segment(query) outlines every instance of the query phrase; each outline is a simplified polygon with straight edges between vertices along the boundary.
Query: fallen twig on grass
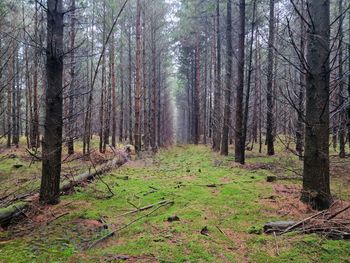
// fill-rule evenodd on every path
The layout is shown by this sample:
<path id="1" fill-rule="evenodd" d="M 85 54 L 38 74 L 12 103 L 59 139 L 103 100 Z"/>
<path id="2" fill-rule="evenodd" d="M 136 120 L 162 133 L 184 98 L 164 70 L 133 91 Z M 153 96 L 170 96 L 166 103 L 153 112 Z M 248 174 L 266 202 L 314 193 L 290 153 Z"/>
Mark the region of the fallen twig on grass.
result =
<path id="1" fill-rule="evenodd" d="M 134 223 L 152 214 L 162 207 L 174 204 L 174 201 L 169 201 L 163 200 L 167 202 L 160 202 L 156 204 L 155 205 L 159 205 L 156 207 L 148 213 L 139 217 L 120 227 L 110 232 L 92 243 L 86 248 L 90 249 L 93 248 L 95 246 L 108 238 L 113 236 L 118 232 L 128 227 Z M 141 208 L 137 211 L 142 211 Z M 151 207 L 155 206 L 154 205 L 152 206 Z"/>
<path id="2" fill-rule="evenodd" d="M 336 219 L 337 216 L 349 209 L 350 209 L 350 205 L 347 206 L 332 214 L 330 214 L 330 209 L 321 211 L 314 214 L 304 219 L 297 222 L 287 221 L 270 222 L 264 225 L 264 233 L 275 233 L 281 235 L 289 232 L 294 231 L 307 234 L 311 233 L 315 233 L 319 234 L 328 238 L 337 239 L 350 239 L 350 218 L 340 219 Z"/>
<path id="3" fill-rule="evenodd" d="M 175 201 L 167 200 L 163 200 L 157 203 L 148 205 L 131 211 L 125 213 L 120 215 L 121 216 L 123 216 L 136 213 L 142 211 L 147 210 L 155 206 L 160 205 L 164 205 L 173 204 L 174 202 Z"/>

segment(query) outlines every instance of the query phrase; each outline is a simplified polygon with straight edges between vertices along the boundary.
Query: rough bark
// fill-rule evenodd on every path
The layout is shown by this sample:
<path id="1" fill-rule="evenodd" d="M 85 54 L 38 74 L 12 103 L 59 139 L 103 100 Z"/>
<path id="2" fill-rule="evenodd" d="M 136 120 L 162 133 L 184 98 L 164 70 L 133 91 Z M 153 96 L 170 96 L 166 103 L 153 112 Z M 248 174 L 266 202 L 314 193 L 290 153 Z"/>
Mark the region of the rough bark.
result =
<path id="1" fill-rule="evenodd" d="M 233 55 L 232 42 L 232 0 L 227 0 L 227 6 L 226 29 L 226 49 L 227 53 L 226 72 L 226 83 L 225 96 L 224 113 L 222 130 L 221 149 L 221 155 L 228 155 L 228 143 L 229 129 L 231 118 L 231 94 L 232 86 L 231 88 L 232 80 L 232 59 Z"/>
<path id="2" fill-rule="evenodd" d="M 274 128 L 274 109 L 273 86 L 273 82 L 274 78 L 273 73 L 274 69 L 274 50 L 275 28 L 275 19 L 274 8 L 275 0 L 270 0 L 269 28 L 268 51 L 268 58 L 267 81 L 267 108 L 266 131 L 267 155 L 275 155 L 274 146 L 274 134 L 273 136 Z"/>
<path id="3" fill-rule="evenodd" d="M 63 102 L 62 93 L 63 57 L 63 23 L 62 0 L 47 0 L 47 37 L 46 60 L 46 68 L 47 80 L 45 106 L 44 138 L 43 140 L 42 169 L 42 174 L 40 192 L 40 202 L 48 204 L 56 204 L 59 200 L 59 189 L 61 166 L 62 140 L 62 128 L 63 124 L 62 117 L 62 106 Z"/>
<path id="4" fill-rule="evenodd" d="M 245 0 L 240 0 L 239 5 L 239 38 L 237 59 L 238 61 L 238 68 L 236 102 L 236 114 L 235 137 L 235 161 L 241 164 L 245 164 L 245 146 L 244 139 L 243 116 L 243 108 L 244 86 L 244 71 L 245 49 L 245 45 L 244 47 L 245 39 Z"/>
<path id="5" fill-rule="evenodd" d="M 308 36 L 309 38 L 307 46 L 307 60 L 309 67 L 306 78 L 306 119 L 305 142 L 304 170 L 303 173 L 303 186 L 301 200 L 306 203 L 311 204 L 313 208 L 320 209 L 324 209 L 329 207 L 332 201 L 330 190 L 329 163 L 329 82 L 330 75 L 329 66 L 329 55 L 330 49 L 329 45 L 330 39 L 330 3 L 326 0 L 309 0 L 308 3 L 310 18 L 313 22 L 313 27 L 309 28 Z"/>
<path id="6" fill-rule="evenodd" d="M 137 0 L 136 23 L 136 72 L 135 95 L 135 122 L 134 131 L 135 149 L 137 153 L 141 151 L 141 65 L 142 61 L 141 54 L 141 7 L 140 0 Z"/>
<path id="7" fill-rule="evenodd" d="M 220 108 L 221 100 L 221 47 L 220 24 L 220 2 L 221 1 L 217 0 L 216 5 L 216 57 L 215 80 L 214 101 L 213 118 L 212 127 L 213 139 L 213 143 L 212 147 L 214 151 L 220 151 L 221 133 L 221 106 Z"/>

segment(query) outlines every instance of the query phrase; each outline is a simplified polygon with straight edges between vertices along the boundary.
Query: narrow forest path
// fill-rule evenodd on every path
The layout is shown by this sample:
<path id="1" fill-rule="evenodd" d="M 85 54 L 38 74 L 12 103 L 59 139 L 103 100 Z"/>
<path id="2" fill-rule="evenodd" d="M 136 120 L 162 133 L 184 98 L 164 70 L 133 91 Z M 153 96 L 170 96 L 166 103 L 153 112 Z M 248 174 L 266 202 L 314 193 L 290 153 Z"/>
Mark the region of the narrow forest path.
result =
<path id="1" fill-rule="evenodd" d="M 300 219 L 313 212 L 298 202 L 299 187 L 293 182 L 267 184 L 266 177 L 270 172 L 271 164 L 262 163 L 267 159 L 262 156 L 251 158 L 245 168 L 234 165 L 231 157 L 223 157 L 211 152 L 206 146 L 177 146 L 167 150 L 162 150 L 155 158 L 135 161 L 131 162 L 103 177 L 103 182 L 98 180 L 79 188 L 72 194 L 63 196 L 60 205 L 39 208 L 44 211 L 27 215 L 28 219 L 1 232 L 0 251 L 0 262 L 115 262 L 119 260 L 126 260 L 130 262 L 288 262 L 292 257 L 297 262 L 344 262 L 349 258 L 350 242 L 323 240 L 315 235 L 288 235 L 275 237 L 262 234 L 261 229 L 264 223 L 271 220 Z M 112 231 L 122 228 L 115 235 L 107 238 L 90 248 L 92 244 Z M 136 213 L 128 213 L 140 207 L 150 208 Z M 47 221 L 45 214 L 54 214 L 56 219 Z M 112 189 L 114 196 L 110 197 L 106 184 Z M 146 207 L 153 203 L 154 207 Z"/>

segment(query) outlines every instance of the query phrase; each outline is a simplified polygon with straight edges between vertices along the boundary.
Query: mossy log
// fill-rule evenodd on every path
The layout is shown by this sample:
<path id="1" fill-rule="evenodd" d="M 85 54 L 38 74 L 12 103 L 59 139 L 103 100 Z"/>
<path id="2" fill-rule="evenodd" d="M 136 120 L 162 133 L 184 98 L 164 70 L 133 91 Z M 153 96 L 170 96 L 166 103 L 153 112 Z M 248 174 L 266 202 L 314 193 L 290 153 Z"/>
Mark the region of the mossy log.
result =
<path id="1" fill-rule="evenodd" d="M 2 226 L 7 225 L 10 221 L 12 219 L 24 213 L 24 212 L 28 207 L 28 203 L 26 202 L 17 202 L 5 208 L 0 208 L 0 225 Z"/>
<path id="2" fill-rule="evenodd" d="M 117 158 L 107 162 L 106 164 L 102 166 L 97 168 L 93 171 L 88 171 L 74 177 L 74 180 L 62 183 L 60 189 L 63 193 L 78 185 L 86 181 L 91 180 L 98 176 L 110 171 L 115 168 L 119 167 L 128 161 L 128 159 L 124 158 L 121 159 Z"/>

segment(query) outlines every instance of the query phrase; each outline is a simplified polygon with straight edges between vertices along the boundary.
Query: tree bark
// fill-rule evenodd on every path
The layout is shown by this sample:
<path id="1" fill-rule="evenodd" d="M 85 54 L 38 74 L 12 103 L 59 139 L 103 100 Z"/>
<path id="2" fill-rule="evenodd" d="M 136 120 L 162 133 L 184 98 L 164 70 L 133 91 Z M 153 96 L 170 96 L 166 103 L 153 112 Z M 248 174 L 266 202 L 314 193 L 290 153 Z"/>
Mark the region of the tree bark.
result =
<path id="1" fill-rule="evenodd" d="M 306 78 L 306 115 L 305 150 L 303 178 L 303 186 L 301 200 L 311 205 L 313 208 L 322 210 L 328 208 L 332 201 L 330 190 L 329 163 L 329 85 L 330 73 L 329 69 L 330 39 L 330 2 L 326 0 L 309 0 L 308 5 L 310 18 L 313 22 L 313 26 L 309 28 L 308 36 L 309 38 L 307 46 L 307 61 L 309 66 Z"/>
<path id="2" fill-rule="evenodd" d="M 231 111 L 230 107 L 231 107 L 232 73 L 232 58 L 233 54 L 232 43 L 232 0 L 227 0 L 227 6 L 226 29 L 226 48 L 227 52 L 226 75 L 226 82 L 225 97 L 224 114 L 222 130 L 221 149 L 221 155 L 228 155 L 229 129 L 230 124 L 231 120 Z"/>
<path id="3" fill-rule="evenodd" d="M 221 47 L 220 24 L 220 2 L 221 1 L 217 0 L 216 5 L 216 59 L 215 78 L 215 84 L 214 99 L 213 120 L 212 124 L 213 142 L 212 148 L 215 152 L 220 150 L 221 134 L 221 106 L 220 108 L 221 100 Z"/>
<path id="4" fill-rule="evenodd" d="M 268 51 L 268 58 L 267 81 L 267 110 L 266 131 L 267 155 L 275 155 L 274 146 L 274 134 L 273 136 L 274 128 L 274 109 L 273 86 L 273 82 L 274 78 L 273 74 L 274 60 L 274 50 L 275 28 L 275 19 L 274 8 L 275 0 L 270 0 L 269 28 Z"/>
<path id="5" fill-rule="evenodd" d="M 63 23 L 62 0 L 47 0 L 47 37 L 46 60 L 46 68 L 47 80 L 45 106 L 45 118 L 42 163 L 42 174 L 40 192 L 40 202 L 48 204 L 54 204 L 59 202 L 59 189 L 61 166 L 62 140 L 62 128 L 63 124 L 62 117 L 62 108 L 63 103 L 62 92 L 63 58 Z"/>
<path id="6" fill-rule="evenodd" d="M 245 0 L 240 0 L 239 9 L 240 18 L 239 19 L 239 34 L 238 53 L 237 57 L 238 63 L 238 79 L 236 101 L 236 114 L 235 137 L 235 161 L 241 164 L 245 164 L 245 147 L 244 138 L 243 115 L 243 107 L 244 85 L 244 71 L 245 49 L 245 45 L 244 47 L 245 39 Z"/>
<path id="7" fill-rule="evenodd" d="M 135 102 L 135 119 L 134 134 L 135 146 L 135 150 L 138 154 L 141 150 L 141 65 L 142 61 L 141 56 L 141 7 L 140 0 L 137 0 L 136 23 L 136 69 Z"/>

